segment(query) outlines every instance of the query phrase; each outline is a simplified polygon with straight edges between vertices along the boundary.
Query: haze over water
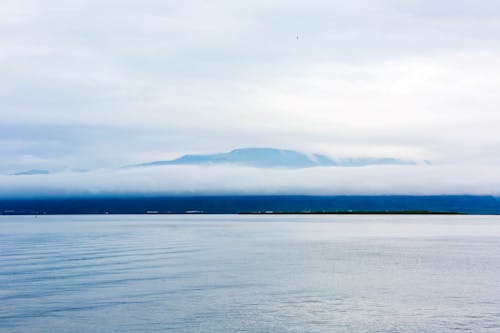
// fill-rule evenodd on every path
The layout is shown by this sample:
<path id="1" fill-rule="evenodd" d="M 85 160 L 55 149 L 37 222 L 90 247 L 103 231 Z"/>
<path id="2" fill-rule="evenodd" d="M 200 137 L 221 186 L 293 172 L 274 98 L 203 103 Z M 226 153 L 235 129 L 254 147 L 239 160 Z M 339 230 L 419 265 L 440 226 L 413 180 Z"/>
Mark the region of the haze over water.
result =
<path id="1" fill-rule="evenodd" d="M 492 216 L 237 216 L 233 215 L 189 216 L 147 216 L 0 216 L 0 332 L 281 332 L 499 332 L 500 326 L 500 218 Z"/>

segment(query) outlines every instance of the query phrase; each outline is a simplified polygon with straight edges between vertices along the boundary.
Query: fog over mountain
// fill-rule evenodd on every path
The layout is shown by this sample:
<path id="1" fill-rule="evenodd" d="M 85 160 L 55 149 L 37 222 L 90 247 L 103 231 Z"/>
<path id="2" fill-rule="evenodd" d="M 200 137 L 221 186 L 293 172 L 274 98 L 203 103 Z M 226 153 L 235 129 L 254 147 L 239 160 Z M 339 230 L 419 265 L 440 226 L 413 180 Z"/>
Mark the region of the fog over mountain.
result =
<path id="1" fill-rule="evenodd" d="M 279 168 L 262 168 L 219 164 L 215 165 L 164 165 L 152 167 L 117 169 L 101 169 L 83 173 L 66 171 L 46 175 L 0 176 L 0 197 L 53 196 L 98 195 L 128 195 L 132 194 L 151 195 L 175 195 L 262 194 L 353 195 L 364 194 L 373 195 L 396 194 L 412 195 L 445 194 L 500 194 L 500 176 L 496 167 L 475 165 L 374 165 L 362 167 L 345 167 Z M 472 169 L 479 171 L 473 175 L 462 177 Z"/>

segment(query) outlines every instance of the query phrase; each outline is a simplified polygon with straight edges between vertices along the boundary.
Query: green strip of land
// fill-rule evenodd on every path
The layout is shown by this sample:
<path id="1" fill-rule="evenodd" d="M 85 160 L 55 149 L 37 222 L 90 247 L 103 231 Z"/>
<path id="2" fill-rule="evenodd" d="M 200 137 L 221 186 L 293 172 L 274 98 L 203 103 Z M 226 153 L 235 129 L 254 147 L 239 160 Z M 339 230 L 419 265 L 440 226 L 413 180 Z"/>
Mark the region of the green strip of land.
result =
<path id="1" fill-rule="evenodd" d="M 354 211 L 348 210 L 350 211 L 302 211 L 298 212 L 288 211 L 269 211 L 247 212 L 241 212 L 238 214 L 247 215 L 312 215 L 375 215 L 429 215 L 468 215 L 465 213 L 458 212 L 450 211 L 452 212 L 434 211 L 419 210 L 387 211 Z"/>

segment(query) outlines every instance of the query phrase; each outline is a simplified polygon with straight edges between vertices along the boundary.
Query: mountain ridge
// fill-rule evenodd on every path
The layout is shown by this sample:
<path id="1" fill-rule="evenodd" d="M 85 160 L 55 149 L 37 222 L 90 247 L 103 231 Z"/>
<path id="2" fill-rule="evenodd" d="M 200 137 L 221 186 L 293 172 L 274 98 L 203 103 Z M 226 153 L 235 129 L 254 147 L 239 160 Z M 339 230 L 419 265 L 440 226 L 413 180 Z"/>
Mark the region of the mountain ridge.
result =
<path id="1" fill-rule="evenodd" d="M 124 168 L 128 168 L 147 167 L 169 165 L 213 165 L 226 164 L 239 165 L 263 168 L 304 168 L 326 166 L 342 166 L 355 167 L 373 165 L 391 165 L 416 164 L 412 161 L 402 160 L 389 157 L 365 157 L 343 158 L 334 159 L 328 156 L 321 154 L 307 154 L 293 150 L 270 148 L 240 148 L 232 150 L 226 153 L 204 154 L 187 154 L 175 159 L 155 161 L 125 166 Z"/>
<path id="2" fill-rule="evenodd" d="M 29 169 L 31 170 L 22 171 L 10 174 L 10 175 L 14 176 L 29 175 L 46 175 L 50 174 L 50 172 L 49 170 L 41 169 Z"/>

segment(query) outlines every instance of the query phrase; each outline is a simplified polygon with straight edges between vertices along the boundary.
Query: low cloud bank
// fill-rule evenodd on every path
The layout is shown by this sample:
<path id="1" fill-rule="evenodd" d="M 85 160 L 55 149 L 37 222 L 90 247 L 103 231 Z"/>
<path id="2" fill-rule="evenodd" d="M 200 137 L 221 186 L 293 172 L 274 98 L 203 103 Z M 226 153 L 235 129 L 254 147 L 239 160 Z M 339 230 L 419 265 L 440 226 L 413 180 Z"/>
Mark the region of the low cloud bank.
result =
<path id="1" fill-rule="evenodd" d="M 465 194 L 481 195 L 485 194 L 500 195 L 500 175 L 497 168 L 493 166 L 453 165 L 422 165 L 406 166 L 374 166 L 354 168 L 350 167 L 321 167 L 306 169 L 262 169 L 246 167 L 216 166 L 166 166 L 135 169 L 103 170 L 83 173 L 67 172 L 46 175 L 0 176 L 0 197 L 72 196 L 85 195 L 122 195 L 133 194 L 156 195 L 188 195 L 255 194 L 356 195 L 376 195 L 391 194 L 414 195 Z"/>

